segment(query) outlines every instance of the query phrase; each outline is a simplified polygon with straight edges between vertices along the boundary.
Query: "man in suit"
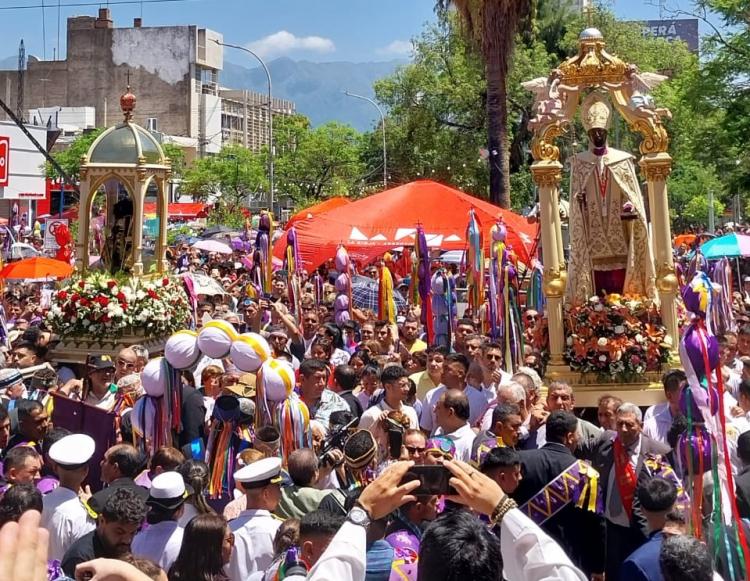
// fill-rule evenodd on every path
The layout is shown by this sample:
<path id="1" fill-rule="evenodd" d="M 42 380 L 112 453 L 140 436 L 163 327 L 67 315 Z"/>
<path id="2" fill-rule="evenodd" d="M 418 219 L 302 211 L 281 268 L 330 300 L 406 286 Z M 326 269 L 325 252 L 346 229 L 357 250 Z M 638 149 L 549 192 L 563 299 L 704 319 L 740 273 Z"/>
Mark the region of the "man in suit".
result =
<path id="1" fill-rule="evenodd" d="M 512 496 L 520 506 L 527 502 L 562 473 L 578 461 L 572 452 L 579 443 L 578 420 L 572 412 L 558 410 L 552 412 L 546 420 L 546 444 L 539 449 L 521 451 L 521 464 L 522 478 L 517 490 Z M 561 545 L 573 562 L 593 579 L 600 579 L 604 569 L 604 537 L 601 517 L 569 503 L 540 526 Z"/>
<path id="2" fill-rule="evenodd" d="M 660 461 L 670 451 L 669 447 L 642 434 L 643 423 L 641 410 L 633 403 L 623 403 L 618 409 L 616 415 L 616 431 L 605 431 L 592 448 L 591 454 L 593 467 L 600 473 L 600 492 L 604 498 L 606 531 L 606 578 L 610 581 L 617 580 L 620 567 L 625 559 L 645 542 L 649 531 L 647 522 L 635 493 L 637 489 L 652 477 L 652 471 L 644 462 L 648 459 Z"/>
<path id="3" fill-rule="evenodd" d="M 575 405 L 575 399 L 573 388 L 567 383 L 556 381 L 550 384 L 545 404 L 545 410 L 532 415 L 529 436 L 524 442 L 522 448 L 527 449 L 541 448 L 546 443 L 546 427 L 544 423 L 548 415 L 558 410 L 573 412 Z M 602 432 L 600 428 L 585 420 L 579 419 L 577 429 L 579 450 L 591 445 L 598 439 Z"/>

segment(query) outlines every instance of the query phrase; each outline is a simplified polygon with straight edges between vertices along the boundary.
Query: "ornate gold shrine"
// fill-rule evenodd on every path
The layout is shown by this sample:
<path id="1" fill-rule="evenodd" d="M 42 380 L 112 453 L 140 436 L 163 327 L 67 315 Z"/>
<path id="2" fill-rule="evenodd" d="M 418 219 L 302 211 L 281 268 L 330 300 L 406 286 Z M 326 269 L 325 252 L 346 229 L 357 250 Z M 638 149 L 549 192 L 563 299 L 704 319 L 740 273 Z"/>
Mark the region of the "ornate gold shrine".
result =
<path id="1" fill-rule="evenodd" d="M 113 272 L 124 271 L 135 277 L 144 276 L 144 202 L 151 186 L 155 185 L 159 225 L 153 258 L 153 272 L 164 275 L 169 269 L 166 257 L 167 242 L 168 184 L 171 174 L 171 165 L 158 142 L 149 132 L 131 121 L 136 99 L 128 86 L 128 92 L 120 98 L 125 121 L 106 130 L 96 139 L 81 160 L 80 177 L 79 225 L 75 268 L 82 274 L 90 270 L 92 211 L 95 197 L 100 188 L 105 190 L 106 207 L 104 240 L 100 259 L 102 267 Z"/>
<path id="2" fill-rule="evenodd" d="M 121 107 L 124 114 L 123 122 L 104 131 L 92 144 L 81 160 L 79 218 L 76 259 L 76 271 L 82 275 L 94 270 L 103 270 L 112 274 L 125 273 L 131 278 L 145 278 L 169 273 L 169 266 L 166 256 L 167 243 L 168 185 L 171 174 L 171 164 L 157 141 L 149 132 L 132 121 L 132 113 L 135 108 L 136 98 L 129 88 L 121 98 Z M 117 338 L 105 339 L 63 337 L 52 353 L 56 361 L 70 363 L 84 363 L 90 355 L 104 354 L 114 356 L 120 349 L 137 344 L 146 347 L 152 355 L 162 353 L 166 337 L 145 336 L 142 329 L 133 329 Z M 144 206 L 147 194 L 155 190 L 159 223 L 153 255 L 148 254 L 151 264 L 144 260 Z M 105 203 L 102 209 L 106 226 L 103 230 L 103 252 L 99 252 L 99 259 L 92 264 L 92 212 L 96 193 L 104 189 Z"/>
<path id="3" fill-rule="evenodd" d="M 556 141 L 572 123 L 586 90 L 593 89 L 606 92 L 612 104 L 631 129 L 642 136 L 639 166 L 646 181 L 651 223 L 651 242 L 653 248 L 662 319 L 673 345 L 677 345 L 679 338 L 675 304 L 678 288 L 673 261 L 666 180 L 671 171 L 672 159 L 667 152 L 669 139 L 661 117 L 672 117 L 668 110 L 655 107 L 648 93 L 648 84 L 636 66 L 625 62 L 605 50 L 605 42 L 599 30 L 590 27 L 580 34 L 578 54 L 566 60 L 546 78 L 537 79 L 522 84 L 536 95 L 537 116 L 528 123 L 533 132 L 531 173 L 539 192 L 541 235 L 544 258 L 544 291 L 547 301 L 550 358 L 547 373 L 547 380 L 564 380 L 576 388 L 576 404 L 587 406 L 596 405 L 597 397 L 604 393 L 617 394 L 629 401 L 646 406 L 664 398 L 658 374 L 645 374 L 640 382 L 624 384 L 605 383 L 571 370 L 563 358 L 565 342 L 563 308 L 567 275 L 564 255 L 559 207 L 562 166 Z"/>

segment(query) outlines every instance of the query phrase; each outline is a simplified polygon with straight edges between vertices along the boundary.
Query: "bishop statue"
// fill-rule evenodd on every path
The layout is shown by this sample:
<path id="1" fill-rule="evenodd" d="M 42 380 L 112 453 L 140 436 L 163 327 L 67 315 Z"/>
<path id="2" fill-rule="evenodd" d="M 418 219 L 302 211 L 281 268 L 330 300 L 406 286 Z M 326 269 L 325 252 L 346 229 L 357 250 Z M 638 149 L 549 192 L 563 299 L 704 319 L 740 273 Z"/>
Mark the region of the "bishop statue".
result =
<path id="1" fill-rule="evenodd" d="M 639 186 L 632 154 L 609 147 L 607 140 L 613 110 L 604 96 L 594 92 L 587 97 L 582 106 L 582 122 L 589 140 L 589 149 L 572 157 L 569 219 L 571 244 L 566 294 L 567 302 L 579 304 L 595 294 L 602 295 L 613 293 L 635 295 L 656 299 L 654 262 L 643 198 Z"/>

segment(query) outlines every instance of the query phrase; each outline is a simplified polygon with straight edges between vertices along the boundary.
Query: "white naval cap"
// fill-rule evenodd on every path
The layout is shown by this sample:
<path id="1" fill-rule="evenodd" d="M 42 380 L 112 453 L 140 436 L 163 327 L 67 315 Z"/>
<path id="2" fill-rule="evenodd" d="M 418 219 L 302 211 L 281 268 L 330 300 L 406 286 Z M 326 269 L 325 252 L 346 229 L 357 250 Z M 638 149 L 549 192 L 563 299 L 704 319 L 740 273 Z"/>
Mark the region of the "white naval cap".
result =
<path id="1" fill-rule="evenodd" d="M 89 436 L 85 434 L 72 434 L 64 437 L 51 446 L 48 453 L 51 460 L 62 466 L 77 466 L 85 464 L 90 460 L 95 451 L 95 441 Z"/>
<path id="2" fill-rule="evenodd" d="M 188 491 L 183 479 L 182 475 L 174 471 L 168 471 L 158 475 L 152 480 L 147 503 L 160 506 L 166 508 L 177 508 L 183 503 L 188 494 Z"/>
<path id="3" fill-rule="evenodd" d="M 281 459 L 274 457 L 255 461 L 234 473 L 234 478 L 236 482 L 242 483 L 244 488 L 253 488 L 265 486 L 269 484 L 282 482 L 281 469 Z"/>

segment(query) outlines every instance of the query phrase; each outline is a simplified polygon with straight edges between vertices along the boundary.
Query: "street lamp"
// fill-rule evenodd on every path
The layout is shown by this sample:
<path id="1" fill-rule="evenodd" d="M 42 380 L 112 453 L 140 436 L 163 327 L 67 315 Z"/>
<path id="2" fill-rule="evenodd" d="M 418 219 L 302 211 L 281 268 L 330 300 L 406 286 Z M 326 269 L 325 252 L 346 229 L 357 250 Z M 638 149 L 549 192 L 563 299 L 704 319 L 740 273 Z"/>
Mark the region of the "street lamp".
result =
<path id="1" fill-rule="evenodd" d="M 245 47 L 221 42 L 217 39 L 213 39 L 217 44 L 221 46 L 240 50 L 250 54 L 258 60 L 266 74 L 268 85 L 268 139 L 269 159 L 268 164 L 269 184 L 268 203 L 271 214 L 275 216 L 274 209 L 274 158 L 273 135 L 273 121 L 272 98 L 272 83 L 269 70 L 262 58 L 251 50 Z"/>
<path id="2" fill-rule="evenodd" d="M 383 150 L 383 177 L 384 189 L 387 189 L 387 160 L 386 135 L 385 116 L 380 106 L 373 100 L 367 97 L 349 92 L 350 91 L 343 91 L 347 96 L 364 100 L 372 104 L 379 112 L 381 119 L 382 132 Z"/>

